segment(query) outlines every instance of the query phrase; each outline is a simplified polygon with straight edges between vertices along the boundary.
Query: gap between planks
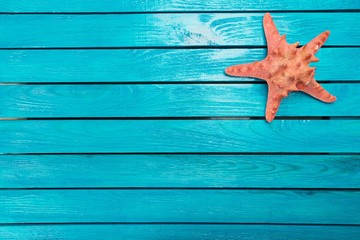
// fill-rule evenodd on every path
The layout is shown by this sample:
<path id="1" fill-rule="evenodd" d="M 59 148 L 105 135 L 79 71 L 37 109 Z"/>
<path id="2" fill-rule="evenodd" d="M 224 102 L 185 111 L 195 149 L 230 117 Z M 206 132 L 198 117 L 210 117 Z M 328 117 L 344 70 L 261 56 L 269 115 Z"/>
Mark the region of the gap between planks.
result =
<path id="1" fill-rule="evenodd" d="M 6 155 L 20 155 L 18 156 L 25 155 L 65 155 L 256 155 L 279 155 L 283 156 L 296 155 L 302 155 L 306 156 L 313 155 L 317 156 L 324 155 L 360 155 L 360 152 L 356 153 L 348 152 L 336 153 L 338 152 L 53 152 L 51 153 L 0 153 L 1 156 Z"/>
<path id="2" fill-rule="evenodd" d="M 360 224 L 339 224 L 323 223 L 325 224 L 319 223 L 280 223 L 252 222 L 238 222 L 240 223 L 234 222 L 53 222 L 49 223 L 43 222 L 29 222 L 25 223 L 0 223 L 0 227 L 3 226 L 10 226 L 43 225 L 255 225 L 286 226 L 322 226 L 326 227 L 327 226 L 332 227 L 330 226 L 347 227 L 360 227 Z"/>
<path id="3" fill-rule="evenodd" d="M 167 49 L 210 49 L 214 50 L 219 49 L 267 49 L 267 46 L 257 45 L 232 45 L 220 46 L 198 45 L 190 45 L 188 46 L 120 46 L 98 47 L 0 47 L 0 51 L 5 50 L 134 50 L 143 49 L 145 50 L 160 49 L 158 50 Z M 324 45 L 320 48 L 360 48 L 360 45 Z M 299 45 L 300 48 L 304 45 Z"/>
<path id="4" fill-rule="evenodd" d="M 340 9 L 318 10 L 214 10 L 192 11 L 179 11 L 173 10 L 175 11 L 135 11 L 131 12 L 125 11 L 117 11 L 99 12 L 95 11 L 89 12 L 80 12 L 78 11 L 68 12 L 57 11 L 49 12 L 0 12 L 0 15 L 113 15 L 124 14 L 128 15 L 151 14 L 187 14 L 192 13 L 196 14 L 207 13 L 264 13 L 268 12 L 275 13 L 355 13 L 360 12 L 360 9 L 354 9 Z"/>
<path id="5" fill-rule="evenodd" d="M 132 190 L 136 191 L 137 190 L 145 190 L 150 191 L 154 190 L 169 191 L 187 190 L 192 191 L 197 191 L 195 190 L 204 191 L 211 191 L 215 190 L 220 191 L 236 190 L 257 191 L 310 191 L 308 192 L 317 191 L 337 191 L 341 192 L 344 191 L 348 191 L 353 192 L 360 191 L 360 188 L 317 188 L 319 187 L 311 188 L 307 187 L 305 188 L 301 187 L 295 188 L 291 187 L 29 187 L 27 188 L 15 187 L 13 188 L 0 188 L 0 191 L 11 191 L 15 190 L 28 191 L 34 191 L 32 190 L 41 191 L 55 191 L 70 190 L 77 191 L 82 190 L 86 191 L 91 190 L 110 191 Z"/>

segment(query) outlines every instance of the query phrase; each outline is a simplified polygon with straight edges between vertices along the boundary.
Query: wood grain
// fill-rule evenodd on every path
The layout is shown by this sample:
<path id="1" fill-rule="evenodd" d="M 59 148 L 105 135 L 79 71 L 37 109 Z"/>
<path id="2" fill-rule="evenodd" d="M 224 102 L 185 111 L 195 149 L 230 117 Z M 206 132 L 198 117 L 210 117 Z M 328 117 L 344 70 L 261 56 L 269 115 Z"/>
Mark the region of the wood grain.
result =
<path id="1" fill-rule="evenodd" d="M 3 135 L 0 139 L 0 153 L 58 153 L 65 152 L 69 153 L 116 152 L 307 152 L 358 153 L 360 148 L 360 120 L 276 120 L 270 124 L 263 120 L 80 120 L 21 120 L 11 121 L 0 121 L 0 131 Z"/>
<path id="2" fill-rule="evenodd" d="M 0 87 L 0 117 L 4 118 L 51 117 L 180 117 L 203 116 L 249 116 L 264 117 L 267 94 L 267 84 L 240 84 L 236 85 L 230 84 L 196 84 L 187 85 L 183 84 L 169 85 L 146 85 L 138 84 L 136 85 L 5 85 Z M 292 93 L 289 98 L 284 99 L 277 116 L 360 116 L 360 109 L 355 107 L 360 101 L 360 84 L 323 84 L 324 87 L 339 99 L 333 104 L 325 104 L 310 97 L 303 93 Z"/>
<path id="3" fill-rule="evenodd" d="M 0 15 L 0 36 L 0 48 L 14 48 L 69 47 L 73 48 L 82 47 L 138 47 L 145 46 L 149 47 L 174 46 L 265 46 L 265 41 L 262 24 L 263 13 L 214 13 L 210 14 L 189 13 L 185 14 L 119 14 L 92 15 L 84 14 L 70 15 L 46 14 L 36 15 L 32 14 L 10 15 Z M 331 36 L 325 45 L 346 46 L 344 45 L 359 46 L 360 40 L 359 32 L 360 28 L 358 13 L 273 13 L 274 20 L 281 34 L 286 34 L 290 43 L 300 41 L 303 45 L 325 30 L 331 30 Z"/>
<path id="4" fill-rule="evenodd" d="M 83 240 L 94 239 L 111 240 L 116 239 L 131 240 L 135 239 L 152 240 L 162 240 L 166 239 L 181 240 L 187 239 L 192 240 L 215 239 L 250 240 L 256 239 L 269 240 L 273 240 L 275 235 L 277 239 L 319 240 L 360 239 L 360 228 L 355 226 L 310 226 L 286 225 L 282 226 L 274 225 L 232 225 L 226 224 L 216 225 L 212 224 L 208 225 L 200 224 L 124 224 L 117 225 L 111 224 L 94 224 L 88 225 L 84 224 L 82 225 L 40 225 L 0 226 L 0 237 L 4 240 L 45 240 L 52 239 Z"/>
<path id="5" fill-rule="evenodd" d="M 227 66 L 260 60 L 266 56 L 266 49 L 159 49 L 145 50 L 140 50 L 22 50 L 0 50 L 0 76 L 1 82 L 156 82 L 223 81 L 227 82 L 236 81 L 264 81 L 251 78 L 232 78 L 225 75 L 224 70 Z M 360 73 L 357 62 L 352 59 L 360 59 L 360 48 L 324 48 L 319 51 L 317 55 L 321 60 L 317 63 L 311 64 L 317 67 L 315 76 L 317 80 L 335 81 L 350 80 L 360 80 Z"/>
<path id="6" fill-rule="evenodd" d="M 3 211 L 0 217 L 0 223 L 10 223 L 19 222 L 24 223 L 87 222 L 197 222 L 250 223 L 285 223 L 338 224 L 360 224 L 360 191 L 352 191 L 270 190 L 7 190 L 0 193 L 0 201 Z"/>
<path id="7" fill-rule="evenodd" d="M 0 160 L 0 188 L 79 188 L 120 187 L 124 188 L 131 187 L 153 187 L 202 188 L 206 187 L 245 188 L 360 188 L 360 156 L 356 155 L 26 155 L 1 155 Z"/>
<path id="8" fill-rule="evenodd" d="M 109 0 L 96 1 L 88 0 L 67 0 L 66 2 L 59 0 L 33 0 L 30 2 L 26 0 L 2 0 L 0 3 L 0 11 L 3 12 L 151 12 L 174 11 L 182 11 L 186 12 L 197 11 L 252 11 L 257 10 L 264 11 L 279 10 L 283 11 L 294 10 L 336 10 L 359 9 L 360 5 L 358 1 L 346 0 L 339 1 L 335 0 L 328 0 L 325 2 L 318 0 L 303 0 L 300 2 L 296 0 L 288 0 L 285 2 L 281 0 L 269 0 L 265 1 L 257 0 L 250 1 L 244 0 L 215 0 L 209 1 L 183 0 L 154 0 L 150 1 L 136 0 L 121 0 L 123 1 Z"/>
<path id="9" fill-rule="evenodd" d="M 104 0 L 100 1 L 82 0 L 1 0 L 0 8 L 0 118 L 51 118 L 47 120 L 0 120 L 0 239 L 160 239 L 278 239 L 317 240 L 360 239 L 360 156 L 359 85 L 360 31 L 359 16 L 360 2 L 351 0 L 305 1 L 291 0 L 218 0 L 208 1 L 182 0 Z M 316 78 L 339 99 L 335 104 L 327 105 L 298 93 L 284 100 L 278 116 L 301 116 L 308 120 L 276 120 L 269 125 L 263 119 L 249 120 L 248 116 L 263 117 L 267 85 L 258 83 L 262 80 L 247 78 L 231 78 L 224 75 L 226 66 L 259 60 L 267 55 L 261 17 L 268 11 L 277 11 L 272 14 L 281 34 L 287 34 L 288 41 L 306 43 L 324 30 L 331 30 L 331 35 L 325 46 L 317 55 L 321 61 L 312 65 L 317 67 Z M 72 118 L 107 117 L 154 117 L 154 120 L 92 119 L 55 120 L 59 117 Z M 244 117 L 230 120 L 211 118 L 204 120 L 190 119 L 196 117 Z M 312 120 L 311 116 L 343 116 L 326 120 Z M 157 117 L 191 117 L 167 120 Z M 122 153 L 118 154 L 97 154 L 93 153 Z"/>

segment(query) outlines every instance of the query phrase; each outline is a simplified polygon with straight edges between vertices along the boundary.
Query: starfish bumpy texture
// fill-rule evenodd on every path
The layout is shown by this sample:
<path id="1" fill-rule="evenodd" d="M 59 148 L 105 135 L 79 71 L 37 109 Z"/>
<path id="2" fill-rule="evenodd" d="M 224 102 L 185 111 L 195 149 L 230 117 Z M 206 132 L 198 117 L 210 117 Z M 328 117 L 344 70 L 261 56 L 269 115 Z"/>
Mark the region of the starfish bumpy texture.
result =
<path id="1" fill-rule="evenodd" d="M 310 62 L 315 62 L 320 61 L 314 55 L 326 41 L 330 33 L 329 31 L 325 31 L 316 37 L 304 46 L 298 48 L 299 43 L 289 44 L 286 42 L 285 35 L 281 36 L 276 28 L 272 18 L 269 13 L 266 13 L 263 20 L 263 24 L 268 48 L 268 52 L 266 58 L 258 62 L 237 65 L 229 67 L 225 70 L 227 75 L 239 77 L 251 77 L 263 79 L 268 83 L 268 96 L 266 110 L 266 119 L 269 123 L 274 119 L 280 105 L 282 98 L 287 97 L 290 91 L 302 91 L 324 102 L 334 102 L 336 97 L 327 92 L 324 88 L 319 85 L 314 78 L 316 68 L 308 66 Z"/>

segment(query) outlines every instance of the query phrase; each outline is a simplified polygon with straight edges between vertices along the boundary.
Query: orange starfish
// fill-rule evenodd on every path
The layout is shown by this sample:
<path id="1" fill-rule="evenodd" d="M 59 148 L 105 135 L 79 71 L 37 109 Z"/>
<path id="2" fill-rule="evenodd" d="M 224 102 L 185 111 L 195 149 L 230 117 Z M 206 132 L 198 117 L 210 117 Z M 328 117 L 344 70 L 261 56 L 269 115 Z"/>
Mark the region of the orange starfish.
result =
<path id="1" fill-rule="evenodd" d="M 262 79 L 266 81 L 268 85 L 268 96 L 266 110 L 266 119 L 269 123 L 274 119 L 280 105 L 282 98 L 287 97 L 290 91 L 302 91 L 322 101 L 330 103 L 335 101 L 336 97 L 327 92 L 324 88 L 319 85 L 314 78 L 315 72 L 315 67 L 308 67 L 309 63 L 320 61 L 314 55 L 321 47 L 327 39 L 330 33 L 329 31 L 325 31 L 316 37 L 303 47 L 298 48 L 299 43 L 289 44 L 286 42 L 285 35 L 280 36 L 272 18 L 269 13 L 266 13 L 263 20 L 263 24 L 268 47 L 268 53 L 265 59 L 251 63 L 232 66 L 225 70 L 226 74 L 238 77 L 253 77 Z"/>

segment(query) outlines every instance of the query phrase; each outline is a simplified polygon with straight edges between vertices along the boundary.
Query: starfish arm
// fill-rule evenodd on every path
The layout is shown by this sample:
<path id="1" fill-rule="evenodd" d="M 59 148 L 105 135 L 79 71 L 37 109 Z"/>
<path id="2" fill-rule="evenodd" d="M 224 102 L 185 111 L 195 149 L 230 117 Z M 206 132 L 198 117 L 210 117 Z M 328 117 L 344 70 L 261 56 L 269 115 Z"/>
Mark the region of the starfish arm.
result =
<path id="1" fill-rule="evenodd" d="M 231 66 L 225 69 L 226 74 L 237 77 L 250 77 L 259 78 L 265 80 L 268 76 L 268 71 L 266 68 L 266 64 L 264 60 L 261 60 L 263 61 L 244 64 L 243 64 Z"/>
<path id="2" fill-rule="evenodd" d="M 277 93 L 272 85 L 269 85 L 268 90 L 268 95 L 266 109 L 266 120 L 267 122 L 271 122 L 275 117 L 276 114 L 278 110 L 283 97 Z"/>
<path id="3" fill-rule="evenodd" d="M 266 13 L 263 19 L 263 25 L 267 43 L 268 53 L 273 51 L 273 50 L 278 48 L 279 45 L 280 35 L 278 31 L 270 14 L 268 13 Z"/>
<path id="4" fill-rule="evenodd" d="M 302 91 L 314 97 L 315 98 L 320 100 L 324 102 L 330 103 L 336 101 L 336 97 L 332 95 L 328 92 L 318 83 L 314 80 L 313 80 L 300 91 Z"/>
<path id="5" fill-rule="evenodd" d="M 330 31 L 325 31 L 314 38 L 308 43 L 303 47 L 308 53 L 315 54 L 323 45 L 326 41 L 330 34 Z"/>

